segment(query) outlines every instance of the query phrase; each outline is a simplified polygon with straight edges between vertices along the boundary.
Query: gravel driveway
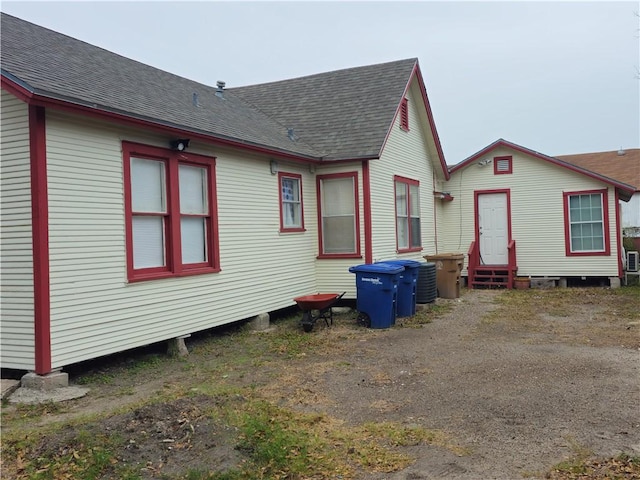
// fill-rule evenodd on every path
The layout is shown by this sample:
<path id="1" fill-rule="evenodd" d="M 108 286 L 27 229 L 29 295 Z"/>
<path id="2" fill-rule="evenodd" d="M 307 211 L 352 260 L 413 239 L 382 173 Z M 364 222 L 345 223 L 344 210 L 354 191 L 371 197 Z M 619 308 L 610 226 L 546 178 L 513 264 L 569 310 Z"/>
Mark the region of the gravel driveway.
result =
<path id="1" fill-rule="evenodd" d="M 411 454 L 418 459 L 414 465 L 400 473 L 371 475 L 366 478 L 393 480 L 431 478 L 464 479 L 508 479 L 537 476 L 562 460 L 585 451 L 601 456 L 617 455 L 621 452 L 640 455 L 640 381 L 638 348 L 598 347 L 573 344 L 545 330 L 528 333 L 483 321 L 482 317 L 497 307 L 493 299 L 502 292 L 471 290 L 466 292 L 449 314 L 421 328 L 397 328 L 362 337 L 358 346 L 339 358 L 351 367 L 309 378 L 307 388 L 316 389 L 330 398 L 331 414 L 355 423 L 374 420 L 413 423 L 447 432 L 467 452 L 459 456 L 446 449 L 429 446 L 411 447 Z M 562 317 L 562 321 L 579 328 L 581 319 Z M 629 335 L 637 335 L 637 330 L 630 330 Z"/>

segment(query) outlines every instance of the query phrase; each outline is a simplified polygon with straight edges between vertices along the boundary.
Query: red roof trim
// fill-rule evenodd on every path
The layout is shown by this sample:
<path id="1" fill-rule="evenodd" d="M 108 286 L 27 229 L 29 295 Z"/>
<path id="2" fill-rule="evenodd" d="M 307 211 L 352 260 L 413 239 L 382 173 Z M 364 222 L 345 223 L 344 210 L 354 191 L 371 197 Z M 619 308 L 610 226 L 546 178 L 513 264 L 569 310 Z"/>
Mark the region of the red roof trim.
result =
<path id="1" fill-rule="evenodd" d="M 423 101 L 425 106 L 431 132 L 433 137 L 443 174 L 446 180 L 450 179 L 450 174 L 442 149 L 440 140 L 435 125 L 432 112 L 426 91 L 425 85 L 421 73 L 418 62 L 416 61 L 410 78 L 403 93 L 402 100 L 406 97 L 408 91 L 412 81 L 415 77 L 419 85 Z M 397 107 L 395 114 L 382 145 L 382 151 L 386 145 L 396 119 L 400 113 L 402 102 L 400 102 Z"/>
<path id="2" fill-rule="evenodd" d="M 263 154 L 276 156 L 306 163 L 320 164 L 321 160 L 317 157 L 307 157 L 277 150 L 245 143 L 235 140 L 221 138 L 168 125 L 164 125 L 152 121 L 130 116 L 124 113 L 113 112 L 96 107 L 90 107 L 63 100 L 47 97 L 30 91 L 13 81 L 3 76 L 1 87 L 5 90 L 31 105 L 54 108 L 72 113 L 86 115 L 94 118 L 105 119 L 128 125 L 139 126 L 147 128 L 173 136 L 180 137 L 195 138 L 209 144 L 230 146 Z"/>
<path id="3" fill-rule="evenodd" d="M 575 172 L 585 175 L 613 186 L 627 193 L 631 196 L 634 191 L 632 186 L 619 182 L 591 171 L 535 151 L 507 141 L 503 139 L 499 139 L 461 162 L 455 165 L 449 170 L 451 174 L 477 161 L 482 157 L 488 154 L 493 150 L 501 147 L 505 147 L 548 162 Z"/>

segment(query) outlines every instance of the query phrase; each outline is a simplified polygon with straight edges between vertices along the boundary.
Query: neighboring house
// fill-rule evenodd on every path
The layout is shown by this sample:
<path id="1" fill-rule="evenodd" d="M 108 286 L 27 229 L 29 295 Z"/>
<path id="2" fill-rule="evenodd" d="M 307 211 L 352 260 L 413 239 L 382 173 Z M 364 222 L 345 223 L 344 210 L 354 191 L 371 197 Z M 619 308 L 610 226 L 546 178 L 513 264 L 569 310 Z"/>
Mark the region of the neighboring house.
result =
<path id="1" fill-rule="evenodd" d="M 608 278 L 612 285 L 618 285 L 623 274 L 619 200 L 628 201 L 635 191 L 635 187 L 566 162 L 500 139 L 450 169 L 450 179 L 445 188 L 454 200 L 442 203 L 438 211 L 438 250 L 468 252 L 464 272 L 470 287 L 493 285 L 511 287 L 515 276 L 538 277 L 554 277 L 566 283 L 567 279 L 593 277 Z"/>
<path id="2" fill-rule="evenodd" d="M 390 258 L 418 259 L 436 251 L 436 191 L 449 177 L 416 58 L 241 88 L 211 87 L 159 70 L 2 13 L 1 58 L 2 73 L 1 136 L 2 280 L 1 353 L 2 367 L 47 374 L 66 365 L 173 338 L 295 305 L 293 297 L 318 292 L 347 292 L 347 298 L 355 298 L 355 280 L 348 267 Z"/>
<path id="3" fill-rule="evenodd" d="M 622 226 L 625 236 L 640 238 L 640 149 L 632 149 L 571 155 L 557 156 L 560 160 L 565 161 L 635 187 L 635 193 L 629 201 L 621 204 L 621 218 Z"/>

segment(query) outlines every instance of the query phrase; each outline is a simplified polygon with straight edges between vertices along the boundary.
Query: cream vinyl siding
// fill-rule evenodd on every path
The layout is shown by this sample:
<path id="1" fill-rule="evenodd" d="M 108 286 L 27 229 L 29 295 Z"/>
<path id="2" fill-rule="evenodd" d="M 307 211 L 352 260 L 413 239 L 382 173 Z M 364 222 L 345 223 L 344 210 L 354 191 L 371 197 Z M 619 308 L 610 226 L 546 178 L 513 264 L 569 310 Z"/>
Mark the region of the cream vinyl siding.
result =
<path id="1" fill-rule="evenodd" d="M 420 113 L 425 109 L 415 81 L 408 93 L 409 132 L 401 130 L 399 114 L 392 127 L 381 158 L 371 162 L 372 222 L 373 260 L 378 261 L 398 258 L 424 261 L 423 256 L 435 250 L 433 166 L 428 150 L 428 139 L 431 134 L 425 118 Z M 422 252 L 397 254 L 394 181 L 395 175 L 419 181 L 421 236 Z"/>
<path id="2" fill-rule="evenodd" d="M 188 151 L 216 157 L 217 194 L 221 273 L 128 283 L 126 265 L 122 139 L 164 147 L 170 139 L 50 112 L 47 118 L 47 144 L 49 160 L 52 367 L 57 367 L 240 320 L 295 304 L 293 297 L 316 291 L 314 267 L 317 248 L 315 201 L 315 178 L 307 166 L 279 161 L 279 170 L 302 174 L 305 232 L 279 233 L 279 177 L 270 173 L 269 158 L 241 155 L 230 150 L 213 149 L 193 141 Z"/>
<path id="3" fill-rule="evenodd" d="M 3 368 L 10 368 L 30 370 L 35 369 L 34 348 L 34 294 L 31 210 L 30 158 L 29 141 L 28 107 L 9 93 L 2 90 L 0 117 L 1 149 L 1 173 L 0 177 L 1 199 L 0 255 L 1 299 L 1 362 Z"/>
<path id="4" fill-rule="evenodd" d="M 563 192 L 574 192 L 605 189 L 607 185 L 589 177 L 539 159 L 501 147 L 486 155 L 486 158 L 513 155 L 513 174 L 494 175 L 492 164 L 480 166 L 475 163 L 455 172 L 448 183 L 455 200 L 441 207 L 438 212 L 440 251 L 462 251 L 466 254 L 475 234 L 474 213 L 474 191 L 498 189 L 510 189 L 512 236 L 516 243 L 518 275 L 529 276 L 618 276 L 618 252 L 615 217 L 615 193 L 612 187 L 608 189 L 609 233 L 611 254 L 607 256 L 566 256 L 565 247 Z"/>

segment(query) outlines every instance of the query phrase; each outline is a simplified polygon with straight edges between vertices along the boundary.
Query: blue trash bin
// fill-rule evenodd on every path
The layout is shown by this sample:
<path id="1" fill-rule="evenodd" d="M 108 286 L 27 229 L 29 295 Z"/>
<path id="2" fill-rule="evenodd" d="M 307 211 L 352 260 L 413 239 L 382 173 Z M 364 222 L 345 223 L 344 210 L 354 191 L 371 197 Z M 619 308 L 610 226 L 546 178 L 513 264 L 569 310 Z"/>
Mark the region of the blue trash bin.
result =
<path id="1" fill-rule="evenodd" d="M 407 317 L 415 315 L 416 311 L 416 303 L 418 275 L 420 270 L 421 262 L 407 259 L 395 259 L 393 260 L 385 260 L 381 263 L 403 266 L 405 270 L 400 273 L 397 298 L 397 317 Z"/>
<path id="2" fill-rule="evenodd" d="M 363 323 L 372 328 L 388 328 L 394 324 L 396 316 L 398 284 L 400 275 L 404 270 L 404 266 L 388 264 L 382 263 L 357 265 L 349 268 L 349 272 L 356 274 L 357 300 L 357 309 L 360 313 Z"/>

